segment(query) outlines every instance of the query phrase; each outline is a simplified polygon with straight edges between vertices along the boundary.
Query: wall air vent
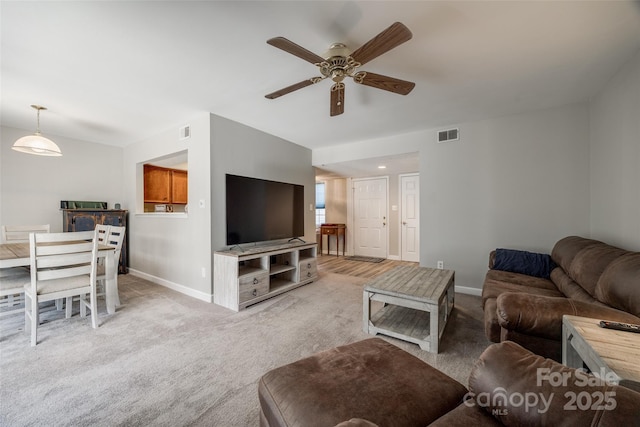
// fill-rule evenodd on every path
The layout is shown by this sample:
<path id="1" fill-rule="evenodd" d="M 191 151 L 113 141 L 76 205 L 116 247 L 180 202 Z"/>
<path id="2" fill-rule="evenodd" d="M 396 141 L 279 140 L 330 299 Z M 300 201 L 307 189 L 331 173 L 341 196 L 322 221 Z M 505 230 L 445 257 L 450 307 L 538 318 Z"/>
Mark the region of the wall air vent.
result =
<path id="1" fill-rule="evenodd" d="M 180 128 L 180 139 L 187 139 L 191 137 L 190 125 L 186 125 L 186 126 Z"/>
<path id="2" fill-rule="evenodd" d="M 454 128 L 446 130 L 438 131 L 437 136 L 437 142 L 439 143 L 459 140 L 459 129 L 457 128 Z"/>

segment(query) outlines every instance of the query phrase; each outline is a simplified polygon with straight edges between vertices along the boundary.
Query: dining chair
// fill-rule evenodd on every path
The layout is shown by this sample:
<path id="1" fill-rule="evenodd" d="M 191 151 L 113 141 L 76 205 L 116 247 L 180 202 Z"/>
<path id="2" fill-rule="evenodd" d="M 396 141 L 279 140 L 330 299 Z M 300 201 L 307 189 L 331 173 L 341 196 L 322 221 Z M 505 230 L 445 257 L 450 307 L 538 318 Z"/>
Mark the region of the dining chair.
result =
<path id="1" fill-rule="evenodd" d="M 103 244 L 114 248 L 114 253 L 115 267 L 116 270 L 121 256 L 121 252 L 126 230 L 126 227 L 122 226 L 109 226 L 108 236 Z M 105 292 L 106 280 L 107 275 L 106 272 L 106 264 L 103 259 L 97 266 L 97 280 L 100 284 L 100 288 L 98 296 L 102 296 Z M 116 305 L 120 305 L 117 282 L 119 272 L 115 271 L 115 285 Z"/>
<path id="2" fill-rule="evenodd" d="M 13 307 L 21 304 L 24 300 L 24 283 L 20 285 L 22 279 L 25 275 L 29 276 L 29 269 L 26 267 L 13 267 L 0 269 L 0 307 Z M 41 225 L 2 225 L 0 228 L 0 239 L 2 243 L 29 243 L 29 233 L 33 232 L 42 233 L 50 233 L 50 224 L 43 224 Z M 16 313 L 22 311 L 22 306 L 18 309 L 9 311 L 3 311 L 0 316 Z M 56 302 L 56 307 L 61 308 L 60 302 Z"/>
<path id="3" fill-rule="evenodd" d="M 10 243 L 29 242 L 29 233 L 50 233 L 50 224 L 44 224 L 42 225 L 1 225 L 1 233 L 2 243 Z"/>
<path id="4" fill-rule="evenodd" d="M 30 283 L 30 274 L 27 270 L 20 267 L 15 267 L 11 268 L 4 268 L 0 269 L 0 308 L 4 309 L 0 313 L 0 317 L 21 312 L 25 309 L 21 305 L 24 300 L 24 287 Z"/>
<path id="5" fill-rule="evenodd" d="M 31 346 L 35 346 L 37 342 L 37 331 L 39 323 L 39 303 L 42 302 L 72 297 L 76 295 L 80 297 L 80 313 L 81 317 L 86 317 L 86 308 L 90 308 L 92 328 L 98 328 L 96 292 L 96 271 L 98 251 L 98 232 L 93 231 L 55 233 L 30 233 L 30 251 L 31 281 L 25 288 L 25 331 L 31 331 Z M 85 299 L 89 294 L 89 302 Z"/>

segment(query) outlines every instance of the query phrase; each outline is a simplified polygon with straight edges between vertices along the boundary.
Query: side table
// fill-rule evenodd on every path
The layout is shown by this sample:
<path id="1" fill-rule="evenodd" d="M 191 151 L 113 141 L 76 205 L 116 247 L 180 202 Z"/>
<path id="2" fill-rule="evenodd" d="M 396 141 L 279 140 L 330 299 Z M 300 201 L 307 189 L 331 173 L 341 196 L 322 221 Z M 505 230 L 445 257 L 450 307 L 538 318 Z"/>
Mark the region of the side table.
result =
<path id="1" fill-rule="evenodd" d="M 575 368 L 582 368 L 584 363 L 591 371 L 608 381 L 640 392 L 640 366 L 638 362 L 640 358 L 640 334 L 607 329 L 599 327 L 599 321 L 608 319 L 595 319 L 568 315 L 564 315 L 562 330 L 562 361 L 564 365 Z"/>
<path id="2" fill-rule="evenodd" d="M 336 236 L 336 256 L 339 256 L 339 237 L 342 236 L 343 250 L 343 256 L 345 255 L 346 241 L 346 224 L 321 224 L 320 239 L 320 254 L 322 254 L 322 246 L 323 236 L 327 235 L 327 256 L 330 252 L 330 236 L 332 235 Z"/>

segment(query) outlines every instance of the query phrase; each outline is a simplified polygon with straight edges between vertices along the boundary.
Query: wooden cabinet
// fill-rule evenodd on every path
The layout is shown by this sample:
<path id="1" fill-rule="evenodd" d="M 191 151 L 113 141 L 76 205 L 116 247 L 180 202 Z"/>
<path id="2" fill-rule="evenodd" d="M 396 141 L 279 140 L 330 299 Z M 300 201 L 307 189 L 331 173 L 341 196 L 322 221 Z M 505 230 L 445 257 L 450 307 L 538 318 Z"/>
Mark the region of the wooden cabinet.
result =
<path id="1" fill-rule="evenodd" d="M 214 255 L 214 303 L 236 311 L 240 310 L 269 298 L 303 285 L 307 284 L 317 279 L 317 245 L 313 243 L 286 243 L 286 244 L 258 247 L 242 250 L 217 251 Z"/>
<path id="2" fill-rule="evenodd" d="M 128 237 L 129 233 L 128 224 L 128 211 L 124 210 L 114 210 L 100 209 L 96 210 L 88 209 L 63 209 L 63 231 L 67 232 L 78 231 L 86 231 L 95 229 L 96 224 L 120 226 L 126 227 L 125 236 L 125 240 L 122 245 L 121 256 L 118 269 L 120 274 L 126 274 L 128 271 Z"/>
<path id="3" fill-rule="evenodd" d="M 188 175 L 187 171 L 181 170 L 171 170 L 171 203 L 176 204 L 188 204 Z"/>
<path id="4" fill-rule="evenodd" d="M 184 170 L 166 168 L 145 164 L 143 168 L 144 170 L 144 203 L 188 204 L 188 172 Z"/>

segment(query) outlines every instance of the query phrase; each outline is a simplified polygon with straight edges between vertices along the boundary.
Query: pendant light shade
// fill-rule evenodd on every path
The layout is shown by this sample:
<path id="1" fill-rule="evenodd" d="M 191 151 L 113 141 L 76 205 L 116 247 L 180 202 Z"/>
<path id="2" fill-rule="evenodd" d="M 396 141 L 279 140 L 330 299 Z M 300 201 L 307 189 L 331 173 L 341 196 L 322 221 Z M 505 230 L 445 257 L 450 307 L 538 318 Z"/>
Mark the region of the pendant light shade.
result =
<path id="1" fill-rule="evenodd" d="M 46 108 L 38 105 L 31 105 L 31 107 L 37 110 L 37 130 L 35 134 L 22 137 L 17 140 L 12 147 L 13 150 L 30 154 L 45 156 L 62 156 L 62 153 L 59 147 L 51 140 L 42 136 L 40 132 L 39 119 L 41 109 L 42 110 L 46 110 Z"/>

